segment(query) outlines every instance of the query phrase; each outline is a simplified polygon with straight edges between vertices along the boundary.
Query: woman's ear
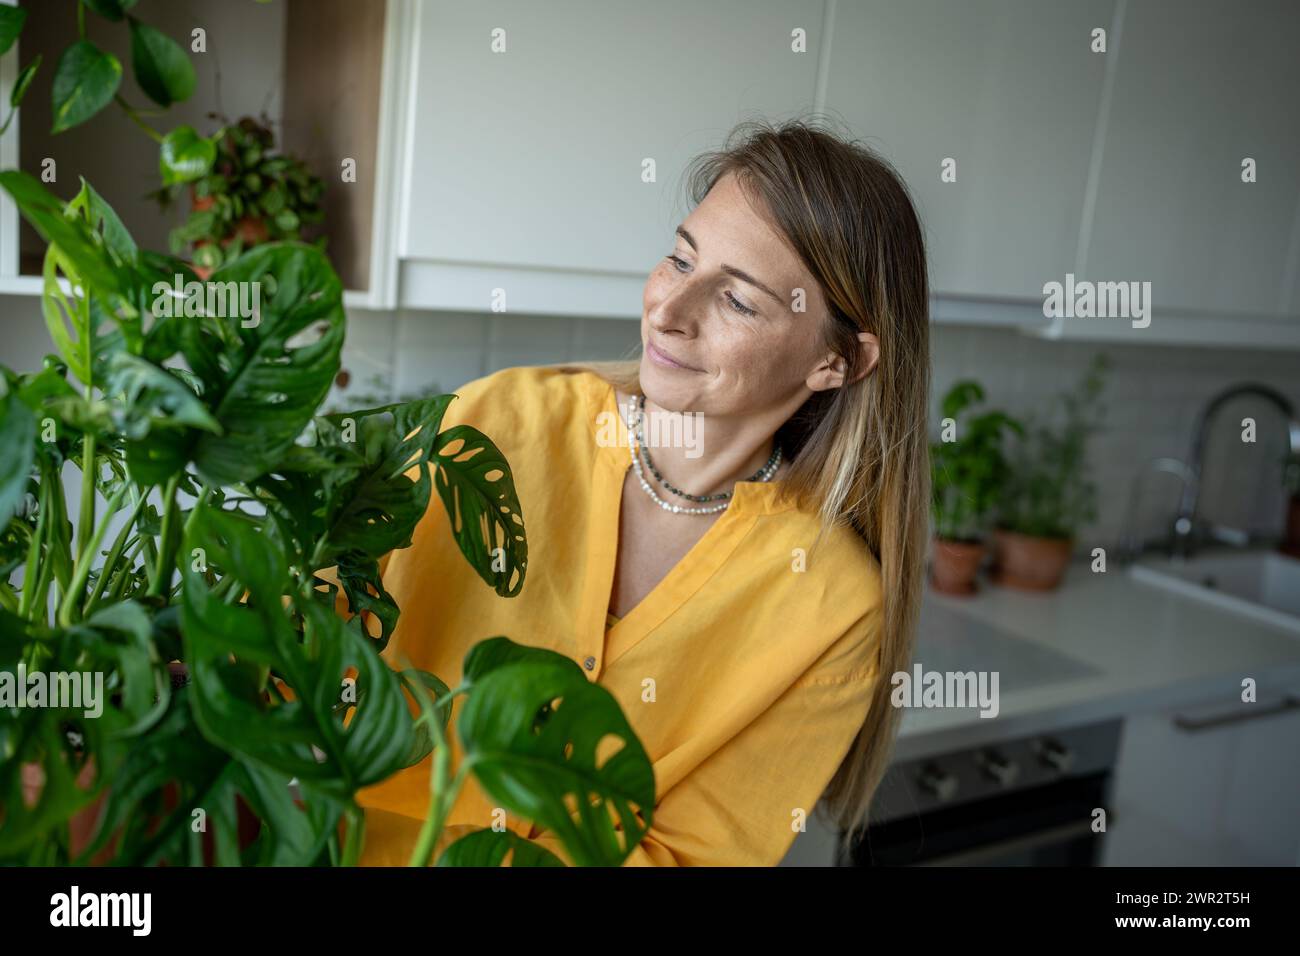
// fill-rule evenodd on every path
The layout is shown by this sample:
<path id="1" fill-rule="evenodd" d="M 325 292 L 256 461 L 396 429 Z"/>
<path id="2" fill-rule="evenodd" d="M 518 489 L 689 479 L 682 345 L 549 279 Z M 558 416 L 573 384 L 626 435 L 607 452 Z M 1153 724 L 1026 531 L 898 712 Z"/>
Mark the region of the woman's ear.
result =
<path id="1" fill-rule="evenodd" d="M 842 356 L 832 354 L 807 380 L 808 387 L 814 391 L 842 387 L 846 382 L 847 363 Z M 879 340 L 874 334 L 861 331 L 858 335 L 861 352 L 861 367 L 853 382 L 860 380 L 874 371 L 879 361 Z"/>
<path id="2" fill-rule="evenodd" d="M 854 382 L 874 372 L 879 360 L 879 340 L 877 336 L 868 332 L 859 332 L 858 337 L 862 354 L 862 361 L 860 373 L 855 377 Z"/>

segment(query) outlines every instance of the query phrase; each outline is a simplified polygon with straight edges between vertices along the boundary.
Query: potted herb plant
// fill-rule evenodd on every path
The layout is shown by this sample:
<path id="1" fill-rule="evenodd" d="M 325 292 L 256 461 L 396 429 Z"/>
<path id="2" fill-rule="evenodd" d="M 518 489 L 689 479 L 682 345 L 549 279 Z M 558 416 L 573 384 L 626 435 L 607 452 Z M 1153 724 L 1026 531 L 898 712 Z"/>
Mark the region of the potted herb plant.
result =
<path id="1" fill-rule="evenodd" d="M 192 208 L 187 220 L 170 233 L 171 253 L 178 256 L 190 248 L 194 270 L 201 280 L 248 249 L 266 242 L 309 239 L 308 230 L 323 221 L 322 201 L 325 190 L 324 182 L 296 158 L 276 152 L 274 135 L 267 119 L 243 118 L 233 125 L 225 124 L 213 138 L 217 150 L 211 170 L 187 186 L 171 185 L 154 194 L 166 209 L 181 188 L 188 188 Z"/>
<path id="2" fill-rule="evenodd" d="M 945 429 L 940 440 L 931 445 L 934 533 L 932 548 L 931 579 L 934 589 L 948 594 L 970 594 L 976 591 L 975 577 L 986 552 L 986 536 L 997 497 L 1009 474 L 1002 448 L 1006 432 L 1023 433 L 1021 424 L 1001 411 L 991 410 L 971 417 L 968 410 L 985 399 L 984 389 L 978 382 L 968 380 L 956 382 L 942 400 Z"/>
<path id="3" fill-rule="evenodd" d="M 1047 415 L 1030 418 L 1010 460 L 1011 468 L 1001 499 L 999 528 L 995 533 L 995 560 L 993 578 L 995 583 L 1028 590 L 1051 590 L 1059 585 L 1071 557 L 1078 529 L 1096 517 L 1096 490 L 1087 456 L 1088 442 L 1104 418 L 1104 408 L 1099 404 L 1108 362 L 1100 353 L 1089 366 L 1075 389 L 1061 393 Z"/>
<path id="4" fill-rule="evenodd" d="M 351 865 L 361 858 L 365 819 L 356 793 L 418 762 L 431 766 L 431 806 L 411 864 L 457 865 L 510 856 L 512 865 L 556 865 L 557 857 L 511 831 L 448 829 L 445 818 L 464 775 L 448 772 L 451 703 L 466 698 L 455 730 L 470 773 L 500 807 L 553 833 L 580 865 L 619 865 L 653 823 L 654 769 L 616 700 L 566 656 L 494 636 L 471 647 L 459 687 L 417 669 L 393 670 L 381 656 L 401 613 L 377 574 L 380 556 L 407 547 L 436 490 L 456 532 L 450 538 L 486 585 L 508 600 L 523 587 L 529 551 L 510 465 L 489 437 L 469 426 L 441 427 L 452 394 L 321 416 L 317 411 L 339 369 L 345 322 L 341 282 L 319 248 L 272 241 L 221 264 L 212 281 L 251 287 L 260 298 L 258 323 L 218 313 L 162 310 L 157 295 L 186 264 L 138 248 L 116 214 L 87 183 L 65 204 L 26 172 L 3 171 L 0 183 L 47 244 L 43 306 L 57 354 L 30 374 L 0 367 L 0 865 Z M 80 675 L 100 675 L 103 694 L 50 696 L 51 676 L 66 688 Z M 612 734 L 623 746 L 597 762 L 596 745 Z M 80 491 L 67 500 L 63 476 L 72 470 Z M 173 686 L 172 665 L 180 660 L 189 679 Z M 374 616 L 376 635 L 364 628 L 362 611 Z M 550 719 L 557 698 L 569 718 Z"/>

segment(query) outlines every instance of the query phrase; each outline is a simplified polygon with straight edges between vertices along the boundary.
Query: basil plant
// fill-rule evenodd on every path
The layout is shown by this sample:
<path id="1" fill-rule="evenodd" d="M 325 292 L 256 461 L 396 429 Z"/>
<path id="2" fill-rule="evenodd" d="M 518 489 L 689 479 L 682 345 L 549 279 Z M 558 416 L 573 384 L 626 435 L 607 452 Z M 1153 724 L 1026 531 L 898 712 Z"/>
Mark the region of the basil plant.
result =
<path id="1" fill-rule="evenodd" d="M 40 371 L 0 373 L 0 864 L 347 865 L 359 861 L 365 835 L 357 791 L 427 760 L 432 802 L 410 862 L 431 863 L 450 807 L 468 773 L 504 810 L 547 828 L 579 865 L 619 865 L 651 825 L 655 786 L 651 764 L 615 699 L 565 656 L 496 636 L 473 645 L 455 689 L 432 673 L 390 667 L 381 656 L 400 611 L 378 576 L 381 556 L 407 546 L 436 489 L 456 531 L 448 539 L 503 601 L 520 593 L 528 566 L 521 508 L 508 463 L 489 437 L 469 426 L 440 427 L 454 394 L 324 416 L 316 413 L 340 367 L 345 321 L 340 280 L 318 248 L 287 242 L 264 244 L 223 265 L 205 284 L 181 261 L 137 248 L 121 221 L 88 183 L 66 204 L 25 172 L 5 171 L 0 183 L 47 244 L 42 307 L 54 348 Z M 557 856 L 511 832 L 482 829 L 464 835 L 441 851 L 437 864 L 557 865 Z M 454 777 L 448 769 L 451 701 L 466 696 L 455 726 L 464 756 Z M 596 745 L 612 734 L 622 745 L 598 763 Z"/>

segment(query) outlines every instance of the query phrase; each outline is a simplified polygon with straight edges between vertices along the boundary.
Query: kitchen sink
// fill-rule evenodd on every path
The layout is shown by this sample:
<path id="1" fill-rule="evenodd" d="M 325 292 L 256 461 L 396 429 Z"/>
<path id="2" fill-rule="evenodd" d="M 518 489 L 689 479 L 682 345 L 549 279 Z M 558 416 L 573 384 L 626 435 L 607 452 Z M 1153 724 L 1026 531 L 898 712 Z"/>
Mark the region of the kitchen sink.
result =
<path id="1" fill-rule="evenodd" d="M 1213 553 L 1185 559 L 1144 559 L 1131 566 L 1130 574 L 1139 581 L 1164 588 L 1300 632 L 1300 560 L 1276 552 L 1244 551 L 1233 553 Z"/>

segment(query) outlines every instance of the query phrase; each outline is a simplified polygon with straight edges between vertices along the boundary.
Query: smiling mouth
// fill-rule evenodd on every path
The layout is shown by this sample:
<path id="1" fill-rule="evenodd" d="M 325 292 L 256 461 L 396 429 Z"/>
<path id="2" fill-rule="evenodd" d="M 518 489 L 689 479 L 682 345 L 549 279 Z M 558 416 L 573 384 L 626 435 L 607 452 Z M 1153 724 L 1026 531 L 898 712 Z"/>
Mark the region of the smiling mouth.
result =
<path id="1" fill-rule="evenodd" d="M 687 371 L 700 371 L 681 362 L 666 353 L 652 343 L 647 343 L 647 351 L 652 361 L 661 366 L 670 368 L 674 368 Z"/>

